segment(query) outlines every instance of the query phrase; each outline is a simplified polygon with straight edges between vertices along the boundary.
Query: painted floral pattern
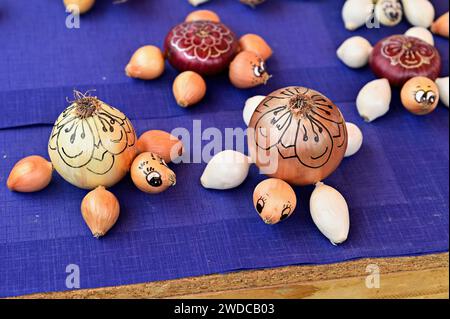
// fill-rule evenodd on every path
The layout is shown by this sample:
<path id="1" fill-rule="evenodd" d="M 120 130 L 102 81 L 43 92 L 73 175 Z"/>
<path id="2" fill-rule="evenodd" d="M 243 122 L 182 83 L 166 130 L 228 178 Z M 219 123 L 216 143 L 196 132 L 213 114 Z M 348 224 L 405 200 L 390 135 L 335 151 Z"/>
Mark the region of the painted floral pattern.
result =
<path id="1" fill-rule="evenodd" d="M 122 113 L 116 109 L 102 102 L 96 111 L 90 116 L 85 116 L 80 113 L 77 103 L 72 103 L 59 117 L 55 123 L 50 137 L 49 146 L 49 150 L 56 151 L 67 166 L 74 168 L 86 167 L 90 171 L 95 174 L 102 175 L 107 173 L 114 165 L 116 156 L 124 152 L 126 148 L 134 145 L 136 140 L 135 132 L 128 118 Z M 105 165 L 96 165 L 98 161 L 103 162 Z M 103 168 L 99 172 L 99 167 Z"/>
<path id="2" fill-rule="evenodd" d="M 175 27 L 172 31 L 171 45 L 175 47 L 189 59 L 197 59 L 201 61 L 206 61 L 212 58 L 218 58 L 222 55 L 228 53 L 234 49 L 235 38 L 233 33 L 225 26 L 223 24 L 206 21 L 196 21 L 183 23 Z"/>
<path id="3" fill-rule="evenodd" d="M 407 69 L 418 68 L 425 64 L 430 64 L 432 59 L 435 57 L 435 52 L 431 46 L 423 41 L 411 37 L 397 36 L 391 36 L 382 43 L 381 53 L 384 57 L 389 59 L 393 66 L 400 65 Z"/>
<path id="4" fill-rule="evenodd" d="M 255 141 L 257 146 L 266 151 L 276 147 L 282 158 L 296 158 L 305 166 L 311 168 L 318 168 L 323 166 L 329 161 L 334 148 L 346 147 L 347 134 L 343 118 L 338 108 L 327 98 L 318 92 L 302 87 L 290 87 L 276 91 L 269 95 L 255 111 L 258 117 L 255 127 Z M 310 150 L 317 150 L 312 155 Z"/>

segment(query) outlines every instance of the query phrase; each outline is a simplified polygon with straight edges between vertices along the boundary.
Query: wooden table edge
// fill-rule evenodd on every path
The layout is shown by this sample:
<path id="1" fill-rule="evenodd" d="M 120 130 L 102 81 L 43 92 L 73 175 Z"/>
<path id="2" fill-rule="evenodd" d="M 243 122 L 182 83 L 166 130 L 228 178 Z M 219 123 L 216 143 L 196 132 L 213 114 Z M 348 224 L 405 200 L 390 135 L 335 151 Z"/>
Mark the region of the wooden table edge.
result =
<path id="1" fill-rule="evenodd" d="M 253 298 L 273 299 L 278 298 L 435 298 L 449 298 L 449 252 L 419 256 L 379 258 L 366 258 L 325 265 L 300 265 L 258 270 L 246 270 L 222 274 L 217 274 L 171 280 L 119 286 L 90 289 L 83 289 L 60 292 L 40 293 L 16 297 L 14 298 L 44 298 L 55 299 L 68 298 L 73 299 L 100 298 Z M 379 288 L 376 284 L 378 280 L 373 278 L 378 278 Z"/>

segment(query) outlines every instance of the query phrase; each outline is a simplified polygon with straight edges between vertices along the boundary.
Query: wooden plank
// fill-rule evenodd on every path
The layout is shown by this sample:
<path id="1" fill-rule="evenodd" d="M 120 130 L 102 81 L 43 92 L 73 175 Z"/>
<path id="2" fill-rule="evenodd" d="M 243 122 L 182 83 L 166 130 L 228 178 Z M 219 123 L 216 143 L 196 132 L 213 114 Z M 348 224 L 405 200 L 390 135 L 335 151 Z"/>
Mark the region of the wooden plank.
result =
<path id="1" fill-rule="evenodd" d="M 405 298 L 428 298 L 433 297 L 448 298 L 449 284 L 448 271 L 449 257 L 448 253 L 412 257 L 380 258 L 369 258 L 326 265 L 313 265 L 293 266 L 261 270 L 242 271 L 225 274 L 219 274 L 122 286 L 49 293 L 42 293 L 25 296 L 19 298 L 183 298 L 208 298 L 212 297 L 223 298 L 290 298 L 371 298 L 375 297 L 384 298 L 392 297 Z M 369 264 L 375 264 L 379 268 L 381 289 L 369 289 L 365 287 L 366 269 Z"/>

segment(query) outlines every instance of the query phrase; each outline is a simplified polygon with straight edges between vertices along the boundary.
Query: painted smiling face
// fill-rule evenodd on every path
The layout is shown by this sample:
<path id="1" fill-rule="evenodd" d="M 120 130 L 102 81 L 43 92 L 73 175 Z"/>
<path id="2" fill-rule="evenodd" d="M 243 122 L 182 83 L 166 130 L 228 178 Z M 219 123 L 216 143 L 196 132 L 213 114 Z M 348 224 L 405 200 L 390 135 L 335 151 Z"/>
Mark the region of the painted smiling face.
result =
<path id="1" fill-rule="evenodd" d="M 134 183 L 141 191 L 148 193 L 159 193 L 165 190 L 171 186 L 174 186 L 176 182 L 176 177 L 172 170 L 170 170 L 164 160 L 159 156 L 153 153 L 145 152 L 137 156 L 131 167 L 131 176 Z"/>
<path id="2" fill-rule="evenodd" d="M 409 111 L 414 114 L 423 115 L 431 113 L 436 107 L 438 103 L 439 99 L 439 92 L 437 86 L 435 82 L 425 77 L 414 77 L 405 83 L 401 91 L 401 98 L 403 106 Z"/>
<path id="3" fill-rule="evenodd" d="M 397 25 L 402 20 L 403 12 L 401 4 L 398 0 L 380 0 L 376 5 L 375 9 L 375 13 L 376 17 L 383 25 L 392 26 Z"/>
<path id="4" fill-rule="evenodd" d="M 296 207 L 297 202 L 295 193 L 290 185 L 280 179 L 270 178 L 259 183 L 255 189 L 253 195 L 253 201 L 255 209 L 266 224 L 275 224 L 287 218 L 292 214 Z"/>

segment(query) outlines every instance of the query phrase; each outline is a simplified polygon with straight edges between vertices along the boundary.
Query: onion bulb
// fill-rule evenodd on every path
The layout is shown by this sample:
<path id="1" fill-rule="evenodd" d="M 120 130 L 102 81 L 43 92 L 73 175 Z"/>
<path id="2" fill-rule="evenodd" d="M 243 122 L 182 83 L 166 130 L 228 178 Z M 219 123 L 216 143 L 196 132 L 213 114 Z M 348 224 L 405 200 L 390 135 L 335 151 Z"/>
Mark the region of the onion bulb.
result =
<path id="1" fill-rule="evenodd" d="M 139 138 L 137 142 L 137 147 L 139 152 L 151 152 L 156 154 L 162 157 L 166 163 L 168 163 L 182 155 L 184 150 L 183 143 L 179 139 L 167 132 L 160 130 L 151 130 L 142 134 Z"/>
<path id="2" fill-rule="evenodd" d="M 198 74 L 192 71 L 185 71 L 177 76 L 173 84 L 173 93 L 178 105 L 182 107 L 187 107 L 197 103 L 202 100 L 206 93 L 206 84 L 203 78 Z"/>
<path id="3" fill-rule="evenodd" d="M 98 186 L 110 187 L 122 179 L 129 170 L 132 161 L 136 154 L 136 136 L 133 126 L 127 117 L 117 109 L 103 102 L 97 98 L 76 92 L 75 99 L 67 109 L 63 111 L 54 124 L 48 144 L 49 155 L 54 168 L 67 182 L 84 189 L 92 189 Z"/>
<path id="4" fill-rule="evenodd" d="M 254 8 L 258 5 L 263 3 L 264 2 L 266 1 L 264 0 L 240 0 L 241 3 L 248 5 L 253 8 Z"/>
<path id="5" fill-rule="evenodd" d="M 290 217 L 296 208 L 297 200 L 295 192 L 289 184 L 282 180 L 274 178 L 269 178 L 258 184 L 253 193 L 253 203 L 256 210 L 266 224 L 275 224 Z"/>
<path id="6" fill-rule="evenodd" d="M 163 55 L 160 49 L 154 46 L 146 45 L 147 46 L 140 47 L 132 56 L 130 60 L 125 69 L 126 75 L 133 78 L 137 78 L 145 80 L 149 80 L 154 79 L 162 75 L 164 71 L 164 63 L 165 63 Z"/>
<path id="7" fill-rule="evenodd" d="M 438 18 L 431 26 L 431 31 L 435 34 L 445 37 L 449 38 L 449 11 Z"/>
<path id="8" fill-rule="evenodd" d="M 246 34 L 239 39 L 239 43 L 241 51 L 250 51 L 255 53 L 259 56 L 265 61 L 272 56 L 273 52 L 271 48 L 263 38 L 258 35 L 254 34 Z"/>
<path id="9" fill-rule="evenodd" d="M 7 186 L 9 190 L 20 192 L 35 192 L 43 189 L 50 183 L 52 176 L 52 164 L 44 158 L 40 156 L 32 155 L 34 156 L 29 156 L 22 159 L 15 164 L 7 180 Z"/>
<path id="10" fill-rule="evenodd" d="M 85 13 L 91 9 L 95 2 L 95 0 L 63 0 L 65 6 L 67 11 L 74 13 L 78 13 L 77 12 L 81 14 Z"/>
<path id="11" fill-rule="evenodd" d="M 437 86 L 438 86 L 440 99 L 445 106 L 448 107 L 449 107 L 449 78 L 447 75 L 447 77 L 435 79 L 437 80 L 435 82 Z"/>
<path id="12" fill-rule="evenodd" d="M 200 21 L 205 21 L 220 22 L 220 18 L 219 17 L 215 12 L 208 10 L 197 10 L 192 12 L 186 17 L 185 22 Z"/>
<path id="13" fill-rule="evenodd" d="M 430 113 L 436 109 L 439 99 L 439 91 L 437 86 L 435 82 L 425 77 L 414 77 L 405 83 L 401 91 L 401 100 L 404 107 L 409 111 L 414 114 L 419 115 L 425 115 Z"/>
<path id="14" fill-rule="evenodd" d="M 83 218 L 91 231 L 94 237 L 98 238 L 105 235 L 113 226 L 116 222 L 119 216 L 120 210 L 120 206 L 116 197 L 102 186 L 99 186 L 88 193 L 83 199 L 81 205 L 81 210 Z"/>
<path id="15" fill-rule="evenodd" d="M 267 83 L 271 76 L 267 72 L 263 59 L 254 53 L 249 51 L 241 51 L 230 64 L 229 73 L 229 77 L 231 82 L 235 87 L 243 89 L 250 88 L 263 84 Z"/>
<path id="16" fill-rule="evenodd" d="M 271 177 L 278 178 L 295 185 L 304 185 L 313 184 L 327 177 L 338 167 L 344 156 L 347 146 L 347 132 L 344 118 L 336 105 L 321 93 L 304 87 L 285 87 L 270 94 L 259 104 L 250 120 L 248 135 L 248 143 L 251 157 L 261 171 Z"/>
<path id="17" fill-rule="evenodd" d="M 170 187 L 176 185 L 176 176 L 172 170 L 167 165 L 163 159 L 159 155 L 149 152 L 145 152 L 138 155 L 133 162 L 130 171 L 132 180 L 136 187 L 142 191 L 147 193 L 154 194 L 160 193 L 166 190 Z"/>

